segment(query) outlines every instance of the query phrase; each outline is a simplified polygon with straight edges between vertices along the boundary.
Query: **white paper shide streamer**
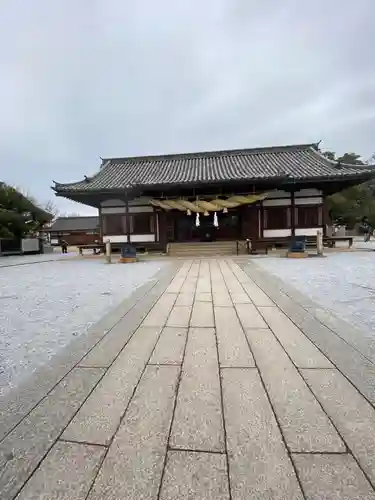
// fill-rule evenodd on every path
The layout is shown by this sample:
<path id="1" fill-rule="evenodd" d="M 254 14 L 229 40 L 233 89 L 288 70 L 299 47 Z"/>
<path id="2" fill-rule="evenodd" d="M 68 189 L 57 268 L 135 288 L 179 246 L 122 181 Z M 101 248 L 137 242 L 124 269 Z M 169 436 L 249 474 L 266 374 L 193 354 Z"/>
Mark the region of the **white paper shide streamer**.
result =
<path id="1" fill-rule="evenodd" d="M 219 226 L 218 221 L 217 212 L 214 213 L 214 218 L 213 223 L 215 227 L 218 227 Z"/>
<path id="2" fill-rule="evenodd" d="M 195 223 L 196 227 L 199 227 L 200 225 L 200 221 L 199 214 L 197 211 L 196 215 L 196 219 Z"/>

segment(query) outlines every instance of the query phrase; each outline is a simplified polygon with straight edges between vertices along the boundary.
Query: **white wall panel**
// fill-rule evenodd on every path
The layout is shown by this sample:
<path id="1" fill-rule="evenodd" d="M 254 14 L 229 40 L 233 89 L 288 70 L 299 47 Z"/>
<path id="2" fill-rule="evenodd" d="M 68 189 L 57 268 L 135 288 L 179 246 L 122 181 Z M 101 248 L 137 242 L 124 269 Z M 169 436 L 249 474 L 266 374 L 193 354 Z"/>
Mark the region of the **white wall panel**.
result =
<path id="1" fill-rule="evenodd" d="M 125 206 L 114 206 L 112 207 L 102 207 L 101 209 L 101 213 L 102 215 L 109 214 L 121 214 L 125 213 Z"/>
<path id="2" fill-rule="evenodd" d="M 298 191 L 295 192 L 295 197 L 305 197 L 316 196 L 320 196 L 322 195 L 322 191 L 318 189 L 312 188 L 308 188 L 310 189 L 302 189 Z"/>
<path id="3" fill-rule="evenodd" d="M 101 213 L 104 214 L 122 214 L 126 212 L 126 207 L 124 206 L 112 206 L 110 207 L 102 207 L 101 209 Z M 153 206 L 150 205 L 146 206 L 134 206 L 133 207 L 129 206 L 129 213 L 152 213 L 153 211 Z"/>
<path id="4" fill-rule="evenodd" d="M 290 206 L 291 204 L 291 199 L 265 199 L 263 202 L 263 206 L 265 207 L 270 206 Z"/>
<path id="5" fill-rule="evenodd" d="M 130 235 L 130 241 L 133 243 L 154 242 L 155 240 L 155 235 L 153 234 L 138 234 L 134 235 Z M 125 234 L 123 235 L 107 235 L 103 237 L 103 242 L 105 242 L 109 240 L 113 243 L 127 243 L 127 235 Z"/>
<path id="6" fill-rule="evenodd" d="M 149 205 L 145 205 L 147 206 L 129 206 L 129 213 L 142 213 L 153 212 L 153 206 Z"/>
<path id="7" fill-rule="evenodd" d="M 103 241 L 104 243 L 109 240 L 112 243 L 126 243 L 127 241 L 127 235 L 125 234 L 121 235 L 107 235 L 103 236 Z"/>
<path id="8" fill-rule="evenodd" d="M 143 234 L 133 234 L 135 235 L 131 235 L 131 242 L 137 243 L 150 242 L 155 242 L 155 235 L 153 234 L 147 234 L 141 235 Z"/>
<path id="9" fill-rule="evenodd" d="M 296 198 L 295 200 L 295 204 L 296 206 L 301 205 L 321 205 L 323 202 L 323 198 L 321 197 L 305 197 L 301 198 Z"/>
<path id="10" fill-rule="evenodd" d="M 147 197 L 140 197 L 129 201 L 129 206 L 142 205 L 149 205 L 149 202 L 151 198 Z"/>
<path id="11" fill-rule="evenodd" d="M 101 202 L 101 207 L 106 207 L 121 206 L 125 206 L 125 202 L 123 200 L 115 199 L 109 199 Z"/>
<path id="12" fill-rule="evenodd" d="M 265 238 L 270 237 L 268 238 L 286 237 L 291 236 L 291 229 L 279 229 L 275 230 L 264 230 L 263 233 L 263 237 Z"/>
<path id="13" fill-rule="evenodd" d="M 281 190 L 275 190 L 269 192 L 266 199 L 283 198 L 290 198 L 291 196 L 292 195 L 288 192 Z"/>
<path id="14" fill-rule="evenodd" d="M 321 230 L 324 228 L 320 227 L 315 227 L 317 228 L 296 228 L 295 232 L 296 236 L 316 236 L 318 230 L 321 229 Z"/>

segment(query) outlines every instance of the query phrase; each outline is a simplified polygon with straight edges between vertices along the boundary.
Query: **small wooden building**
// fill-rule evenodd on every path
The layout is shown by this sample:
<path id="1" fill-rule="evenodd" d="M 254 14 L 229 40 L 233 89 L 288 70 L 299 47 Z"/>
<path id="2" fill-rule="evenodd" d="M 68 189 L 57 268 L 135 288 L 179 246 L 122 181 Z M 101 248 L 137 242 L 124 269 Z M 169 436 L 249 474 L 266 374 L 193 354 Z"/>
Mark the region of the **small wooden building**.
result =
<path id="1" fill-rule="evenodd" d="M 98 216 L 81 216 L 83 217 L 76 216 L 74 217 L 58 217 L 51 227 L 45 229 L 45 232 L 49 234 L 49 238 L 52 245 L 58 245 L 61 238 L 64 240 L 70 245 L 81 245 L 93 243 L 97 240 L 100 240 L 100 221 Z"/>
<path id="2" fill-rule="evenodd" d="M 326 202 L 326 196 L 374 177 L 375 171 L 372 167 L 361 167 L 341 164 L 329 160 L 320 153 L 316 143 L 290 146 L 154 156 L 103 159 L 99 170 L 93 177 L 85 177 L 82 181 L 65 184 L 55 183 L 54 190 L 57 195 L 95 207 L 99 209 L 101 238 L 109 239 L 114 243 L 129 243 L 150 248 L 165 249 L 168 242 L 179 242 L 283 238 L 294 235 L 315 235 L 318 229 L 325 231 L 330 222 Z"/>

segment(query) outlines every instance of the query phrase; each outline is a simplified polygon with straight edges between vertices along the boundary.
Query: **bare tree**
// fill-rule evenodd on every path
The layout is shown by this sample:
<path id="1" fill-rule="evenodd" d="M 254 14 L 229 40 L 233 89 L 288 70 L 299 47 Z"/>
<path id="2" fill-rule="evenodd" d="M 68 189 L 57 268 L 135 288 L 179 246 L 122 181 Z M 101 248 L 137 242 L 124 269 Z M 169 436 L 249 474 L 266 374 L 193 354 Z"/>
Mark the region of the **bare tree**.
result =
<path id="1" fill-rule="evenodd" d="M 50 200 L 47 202 L 46 202 L 43 208 L 49 213 L 52 214 L 54 219 L 56 219 L 59 215 L 59 210 L 57 206 L 54 201 Z"/>

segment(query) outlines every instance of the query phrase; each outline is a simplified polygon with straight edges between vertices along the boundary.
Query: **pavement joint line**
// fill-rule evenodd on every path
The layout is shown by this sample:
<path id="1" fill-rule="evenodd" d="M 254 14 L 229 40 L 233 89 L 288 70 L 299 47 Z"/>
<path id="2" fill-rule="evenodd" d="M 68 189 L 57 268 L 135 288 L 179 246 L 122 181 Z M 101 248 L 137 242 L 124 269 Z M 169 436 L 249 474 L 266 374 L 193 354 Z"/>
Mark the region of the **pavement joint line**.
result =
<path id="1" fill-rule="evenodd" d="M 357 465 L 364 475 L 374 491 L 375 491 L 375 485 L 371 481 L 368 475 L 362 468 L 359 462 L 348 445 L 346 441 L 339 431 L 335 424 L 329 416 L 325 410 L 317 397 L 312 389 L 307 382 L 303 375 L 302 368 L 298 368 L 283 347 L 281 343 L 270 327 L 269 327 L 274 336 L 286 353 L 292 363 L 296 368 L 299 374 L 302 378 L 306 385 L 321 408 L 324 414 L 325 414 L 340 437 L 346 448 L 346 452 L 341 454 L 351 454 L 353 458 Z M 324 368 L 327 370 L 338 371 L 361 395 L 374 409 L 374 407 L 369 400 L 364 396 L 345 374 L 343 374 L 339 368 L 332 361 L 329 357 L 316 346 L 316 347 L 332 364 L 335 368 Z M 288 315 L 276 302 L 277 307 L 282 311 L 303 334 L 309 340 L 315 345 L 309 338 Z M 289 448 L 287 448 L 294 466 L 294 463 L 292 459 L 292 455 L 297 452 L 290 452 Z M 266 292 L 259 284 L 255 282 L 263 291 L 265 294 Z M 288 295 L 289 298 L 294 302 L 295 302 L 293 298 Z M 267 320 L 263 317 L 266 323 L 268 324 Z M 320 454 L 325 454 L 324 452 L 320 452 Z M 333 453 L 326 453 L 329 454 L 335 454 Z M 255 365 L 256 363 L 255 359 L 254 357 Z M 296 473 L 297 473 L 296 467 L 295 469 Z M 259 311 L 260 315 L 262 313 Z M 263 385 L 264 383 L 262 378 Z M 261 379 L 262 377 L 260 373 Z"/>
<path id="2" fill-rule="evenodd" d="M 58 442 L 68 443 L 72 443 L 74 444 L 98 447 L 103 448 L 108 448 L 108 445 L 105 445 L 101 443 L 96 443 L 85 441 L 81 441 L 69 439 L 59 438 L 61 439 L 57 439 L 55 444 Z"/>
<path id="3" fill-rule="evenodd" d="M 210 451 L 211 450 L 192 449 L 186 448 L 172 447 L 168 447 L 167 449 L 168 451 L 172 451 L 190 453 L 196 453 L 211 454 L 222 455 L 226 455 L 226 452 L 216 450 Z"/>
<path id="4" fill-rule="evenodd" d="M 330 371 L 334 371 L 337 369 L 334 366 L 330 367 L 312 367 L 306 366 L 308 367 L 299 367 L 299 370 L 318 370 L 316 371 L 322 370 L 322 371 L 326 370 Z M 326 355 L 327 359 L 329 358 Z"/>
<path id="5" fill-rule="evenodd" d="M 52 391 L 76 368 L 78 368 L 81 362 L 99 343 L 103 339 L 111 332 L 113 328 L 131 312 L 140 302 L 144 300 L 161 281 L 160 278 L 152 281 L 154 281 L 150 289 L 141 296 L 136 301 L 122 317 L 118 319 L 94 345 L 86 352 L 84 354 L 63 376 L 59 378 L 57 382 L 49 389 L 47 393 L 38 400 L 22 417 L 0 440 L 0 444 L 6 439 L 8 435 L 16 429 L 30 414 L 41 402 L 45 400 Z M 117 358 L 120 353 L 119 353 L 109 366 L 104 367 L 105 373 L 104 371 L 103 376 Z M 138 328 L 136 328 L 127 341 L 123 348 L 125 347 Z M 155 303 L 161 295 L 161 294 L 154 299 Z M 167 283 L 171 282 L 174 276 L 173 275 Z M 96 369 L 101 367 L 93 367 Z M 133 292 L 136 293 L 137 289 Z M 128 299 L 130 300 L 131 295 Z M 149 309 L 151 310 L 153 306 Z M 103 378 L 101 377 L 99 381 Z"/>
<path id="6" fill-rule="evenodd" d="M 350 343 L 340 335 L 337 331 L 333 330 L 330 326 L 325 323 L 319 318 L 313 314 L 310 310 L 297 300 L 293 298 L 290 294 L 289 290 L 284 288 L 280 288 L 280 291 L 284 294 L 291 300 L 304 310 L 309 316 L 311 316 L 318 322 L 333 333 L 336 336 L 350 347 L 360 354 L 364 358 L 372 364 L 375 365 L 374 361 L 370 358 L 369 358 L 355 346 Z M 267 279 L 272 279 L 277 282 L 278 281 L 282 281 L 267 271 L 258 267 L 256 264 L 252 263 L 256 268 L 256 272 L 260 274 L 265 274 Z M 263 288 L 260 284 L 259 285 L 254 278 L 253 280 L 256 284 L 277 306 L 283 313 L 287 315 L 281 305 L 277 304 L 269 295 Z M 335 316 L 334 311 L 330 310 L 330 315 Z M 308 339 L 309 337 L 301 330 Z M 245 269 L 242 270 L 247 274 L 248 274 Z M 290 317 L 289 319 L 295 324 L 295 323 Z M 321 306 L 315 304 L 317 308 Z M 318 346 L 316 346 L 322 353 L 324 355 Z M 297 328 L 299 328 L 297 324 Z"/>
<path id="7" fill-rule="evenodd" d="M 102 375 L 94 385 L 92 389 L 84 399 L 81 405 L 76 410 L 67 424 L 58 435 L 57 437 L 46 450 L 31 472 L 28 478 L 24 482 L 21 487 L 17 490 L 13 498 L 15 499 L 21 492 L 29 482 L 34 475 L 37 471 L 47 456 L 55 445 L 60 439 L 63 433 L 70 422 L 77 414 L 81 407 L 85 403 L 92 393 L 96 388 L 104 376 L 106 372 L 105 370 Z"/>
<path id="8" fill-rule="evenodd" d="M 269 395 L 267 390 L 260 370 L 256 359 L 247 336 L 244 333 L 247 343 L 248 347 L 253 357 L 255 366 L 258 371 L 258 373 L 263 390 L 265 394 L 273 415 L 275 419 L 277 427 L 280 433 L 282 441 L 284 445 L 287 455 L 289 459 L 297 481 L 304 499 L 307 500 L 306 494 L 303 488 L 302 483 L 299 477 L 297 469 L 292 458 L 292 453 L 288 446 L 284 435 L 279 421 L 276 412 Z M 239 322 L 241 320 L 237 314 Z M 242 323 L 240 322 L 240 323 L 242 327 Z"/>
<path id="9" fill-rule="evenodd" d="M 166 320 L 157 337 L 156 341 L 149 358 L 146 362 L 137 382 L 127 405 L 121 417 L 120 422 L 108 444 L 106 445 L 66 439 L 61 439 L 60 437 L 66 428 L 96 388 L 123 350 L 142 324 L 145 318 L 143 315 L 140 320 L 140 324 L 135 329 L 125 344 L 120 350 L 109 366 L 104 367 L 96 366 L 78 366 L 82 360 L 118 323 L 152 291 L 157 284 L 160 284 L 160 280 L 157 280 L 150 289 L 135 302 L 132 306 L 98 341 L 81 359 L 77 364 L 72 367 L 36 405 L 6 434 L 9 435 L 50 393 L 74 368 L 93 369 L 104 369 L 103 373 L 67 424 L 63 430 L 52 444 L 26 480 L 16 493 L 15 498 L 20 493 L 38 470 L 45 459 L 57 442 L 62 442 L 73 443 L 92 446 L 96 446 L 107 449 L 99 463 L 97 472 L 92 480 L 89 490 L 85 498 L 87 499 L 91 493 L 108 452 L 118 431 L 125 417 L 127 412 L 146 370 L 147 366 L 180 366 L 179 374 L 175 391 L 175 397 L 168 436 L 164 461 L 157 498 L 160 499 L 161 490 L 164 478 L 165 471 L 168 460 L 168 451 L 172 451 L 226 455 L 229 498 L 232 498 L 230 483 L 229 464 L 229 457 L 227 447 L 227 440 L 223 400 L 221 370 L 231 369 L 250 370 L 258 370 L 259 375 L 263 389 L 267 398 L 279 429 L 286 452 L 290 460 L 303 496 L 306 498 L 293 458 L 294 455 L 316 455 L 327 456 L 345 455 L 352 456 L 357 465 L 373 489 L 375 490 L 375 486 L 361 467 L 358 461 L 332 421 L 308 384 L 301 371 L 306 369 L 313 370 L 325 370 L 336 371 L 344 377 L 372 407 L 374 406 L 359 390 L 350 379 L 343 374 L 326 354 L 319 349 L 315 344 L 304 332 L 274 300 L 275 305 L 281 310 L 307 339 L 328 359 L 332 362 L 333 367 L 318 368 L 320 367 L 306 367 L 308 368 L 297 367 L 264 317 L 257 306 L 252 302 L 265 321 L 270 330 L 309 389 L 342 440 L 346 447 L 346 451 L 336 452 L 322 452 L 314 451 L 308 452 L 290 451 L 287 445 L 275 411 L 266 388 L 248 339 L 239 317 L 238 317 L 249 349 L 254 359 L 255 367 L 225 366 L 221 366 L 219 361 L 218 340 L 216 326 L 216 320 L 214 315 L 214 330 L 217 354 L 219 374 L 221 406 L 224 435 L 224 447 L 225 451 L 215 451 L 192 449 L 173 447 L 169 447 L 169 443 L 177 402 L 178 393 L 182 374 L 182 369 L 185 358 L 186 348 L 189 334 L 191 318 L 193 310 L 193 305 L 191 306 L 190 315 L 183 353 L 181 363 L 166 363 L 160 364 L 148 362 L 153 354 L 164 328 L 166 327 L 168 319 L 181 291 L 176 294 L 176 298 Z M 212 293 L 212 261 L 209 261 L 209 275 L 204 274 L 204 278 L 209 278 Z M 163 286 L 163 291 L 160 292 L 150 308 L 149 311 L 153 308 L 158 300 L 163 296 L 168 285 Z M 330 328 L 308 311 L 307 312 L 315 319 L 321 323 L 341 339 L 345 341 Z M 195 285 L 194 300 L 200 274 L 202 261 L 199 260 L 198 278 Z M 232 306 L 218 306 L 221 307 L 232 307 L 236 310 L 232 295 L 227 288 L 228 293 L 231 298 Z M 249 276 L 249 280 L 253 282 L 272 300 L 260 285 Z M 242 285 L 235 274 L 226 261 L 224 261 L 238 282 Z M 176 268 L 175 273 L 168 283 L 170 284 L 178 271 L 183 265 L 182 263 L 181 266 Z M 296 302 L 303 310 L 305 308 L 285 292 L 291 301 Z M 192 266 L 197 261 L 193 261 L 184 279 L 185 282 Z M 221 268 L 218 266 L 220 274 L 222 274 L 225 285 L 227 287 Z M 212 327 L 203 327 L 208 328 L 212 329 Z M 219 262 L 215 259 L 215 263 Z M 353 349 L 355 348 L 349 344 Z M 213 307 L 213 301 L 211 303 Z"/>
<path id="10" fill-rule="evenodd" d="M 97 365 L 99 366 L 82 365 L 76 366 L 77 369 L 102 369 L 106 370 L 107 368 L 107 366 Z"/>
<path id="11" fill-rule="evenodd" d="M 228 264 L 228 267 L 232 273 L 239 283 L 242 288 L 244 293 L 249 297 L 250 301 L 250 303 L 254 305 L 255 307 L 255 304 L 249 294 L 246 290 L 243 285 L 244 284 L 240 282 L 236 274 L 233 270 L 231 266 Z M 235 265 L 241 270 L 242 270 L 239 265 L 232 260 L 233 264 L 234 265 Z M 267 306 L 270 307 L 275 307 L 273 306 Z M 228 261 L 226 262 L 228 263 Z"/>
<path id="12" fill-rule="evenodd" d="M 308 452 L 302 451 L 294 451 L 293 450 L 292 455 L 335 455 L 349 455 L 350 457 L 351 453 L 349 451 L 337 452 L 333 451 L 329 452 L 324 452 L 312 451 Z"/>
<path id="13" fill-rule="evenodd" d="M 162 469 L 157 496 L 156 495 L 157 500 L 160 500 L 161 493 L 168 459 L 168 455 L 170 439 L 177 405 L 178 397 L 179 390 L 182 377 L 183 369 L 188 339 L 189 335 L 190 325 L 194 305 L 191 305 L 190 315 L 188 325 L 182 357 L 178 376 L 175 391 L 175 395 L 171 418 L 170 424 L 167 437 L 165 454 Z M 195 260 L 193 260 L 189 268 L 187 273 L 183 284 L 185 283 L 188 277 L 191 270 L 195 263 Z M 193 298 L 193 304 L 194 304 L 198 282 L 198 278 L 195 284 Z M 180 291 L 177 295 L 176 303 L 181 292 L 181 286 Z M 199 261 L 198 274 L 199 279 L 200 266 L 200 262 Z"/>
<path id="14" fill-rule="evenodd" d="M 232 493 L 230 471 L 230 466 L 228 450 L 227 434 L 224 407 L 223 392 L 222 379 L 220 367 L 220 360 L 219 353 L 218 338 L 216 324 L 216 317 L 214 313 L 214 309 L 213 307 L 214 330 L 216 349 L 218 367 L 221 407 L 223 427 L 224 441 L 224 447 L 226 459 L 227 473 L 229 500 L 232 500 Z M 225 286 L 230 296 L 230 299 L 233 303 L 231 295 L 227 287 L 223 274 L 218 263 L 219 271 L 224 281 Z M 210 262 L 209 271 L 210 275 L 210 279 L 211 293 L 212 291 L 212 267 Z M 216 259 L 214 263 L 217 263 Z M 244 331 L 243 333 L 244 337 L 245 335 Z"/>
<path id="15" fill-rule="evenodd" d="M 267 325 L 273 336 L 281 347 L 287 357 L 299 374 L 308 390 L 312 395 L 315 400 L 322 411 L 335 430 L 345 446 L 346 450 L 348 450 L 348 446 L 344 438 L 341 434 L 336 426 L 333 421 L 325 410 L 322 404 L 312 390 L 303 376 L 301 369 L 295 363 L 283 345 L 280 340 L 271 327 L 267 320 L 257 306 L 255 306 L 258 312 L 262 317 Z M 300 328 L 296 325 L 295 325 L 303 336 L 304 334 Z M 330 361 L 330 360 L 324 353 L 320 353 L 325 357 Z M 332 370 L 332 368 L 324 368 L 327 370 Z M 288 319 L 290 317 L 283 312 Z M 309 338 L 306 335 L 305 337 L 311 342 Z M 292 450 L 291 453 L 295 453 Z M 316 345 L 313 343 L 314 347 Z"/>
<path id="16" fill-rule="evenodd" d="M 154 366 L 171 367 L 181 366 L 181 363 L 148 363 L 148 366 Z"/>
<path id="17" fill-rule="evenodd" d="M 103 370 L 103 374 L 93 386 L 91 390 L 74 413 L 69 421 L 46 451 L 33 469 L 29 476 L 15 494 L 14 498 L 16 498 L 29 482 L 39 468 L 51 450 L 60 439 L 63 434 L 70 423 L 72 421 L 94 391 L 117 359 L 122 351 L 122 348 L 117 355 L 106 369 Z M 86 498 L 87 499 L 90 492 L 104 461 L 114 437 L 122 421 L 122 416 L 120 423 L 111 439 L 99 465 L 97 473 L 93 479 L 92 483 L 88 491 Z M 124 416 L 129 405 L 134 395 L 136 389 L 147 365 L 147 362 L 138 381 L 123 415 Z M 56 387 L 79 363 L 84 357 L 84 356 L 78 361 L 79 362 L 68 371 L 54 387 Z M 7 435 L 20 425 L 21 422 L 29 415 L 32 410 L 30 410 L 27 415 L 22 418 L 22 419 Z M 148 292 L 139 300 L 143 300 L 148 293 L 150 293 L 153 288 L 160 281 L 158 280 Z M 53 389 L 47 394 L 33 407 L 33 409 L 44 400 Z M 124 349 L 139 327 L 132 333 L 131 336 L 123 347 Z M 169 284 L 172 280 L 174 276 L 173 275 L 167 283 Z M 111 329 L 118 324 L 121 318 Z M 134 307 L 133 306 L 128 312 Z M 123 316 L 124 318 L 127 313 Z M 159 333 L 158 340 L 160 335 Z M 151 354 L 152 356 L 153 350 Z"/>
<path id="18" fill-rule="evenodd" d="M 348 444 L 347 444 L 345 440 L 341 435 L 339 432 L 339 435 L 343 441 L 346 447 L 347 453 L 345 454 L 350 454 L 356 463 L 359 468 L 362 472 L 374 491 L 375 491 L 375 485 L 371 480 L 367 473 L 363 470 L 358 460 Z M 300 373 L 301 376 L 307 385 L 308 385 L 302 373 Z M 317 399 L 317 397 L 314 393 L 312 388 L 310 388 L 311 391 L 316 399 Z M 338 433 L 338 430 L 334 424 L 333 422 L 334 427 Z"/>
<path id="19" fill-rule="evenodd" d="M 375 403 L 370 400 L 354 383 L 337 365 L 331 358 L 330 354 L 325 354 L 323 350 L 312 340 L 309 337 L 295 322 L 284 310 L 283 307 L 275 302 L 276 305 L 303 334 L 306 338 L 312 342 L 322 355 L 326 357 L 332 364 L 335 369 L 349 382 L 370 405 L 375 411 Z M 329 327 L 297 301 L 287 293 L 284 289 L 283 292 L 291 301 L 295 303 L 317 322 L 318 322 L 330 331 L 337 337 L 354 350 L 362 357 L 374 365 L 374 363 L 361 352 L 344 339 L 336 332 Z M 259 268 L 256 264 L 252 263 L 250 264 L 256 268 L 256 273 L 265 275 L 267 280 L 273 280 L 277 281 L 273 275 L 264 270 Z M 243 270 L 266 295 L 272 300 L 273 300 L 259 283 L 249 275 L 245 268 Z M 250 263 L 244 263 L 245 267 Z"/>
<path id="20" fill-rule="evenodd" d="M 257 368 L 254 366 L 219 366 L 220 370 L 229 370 L 233 369 L 248 370 L 254 370 Z"/>
<path id="21" fill-rule="evenodd" d="M 120 420 L 116 429 L 108 443 L 105 451 L 96 473 L 93 477 L 85 499 L 86 500 L 88 499 L 95 484 L 104 462 L 112 445 L 116 435 L 119 429 L 120 428 L 128 410 L 145 372 L 149 362 L 153 354 L 162 332 L 166 325 L 171 311 L 173 309 L 174 305 L 177 300 L 178 294 L 176 294 L 176 298 L 168 315 L 163 326 L 161 327 L 155 343 L 140 375 L 127 404 L 120 418 Z M 175 273 L 170 280 L 165 286 L 164 291 L 160 295 L 157 300 L 164 295 L 165 291 L 172 281 L 177 273 L 182 267 L 182 263 L 177 269 Z M 123 349 L 121 349 L 115 359 L 117 359 Z M 144 317 L 141 323 L 138 328 L 141 327 L 144 320 Z M 114 361 L 109 365 L 112 366 Z"/>

